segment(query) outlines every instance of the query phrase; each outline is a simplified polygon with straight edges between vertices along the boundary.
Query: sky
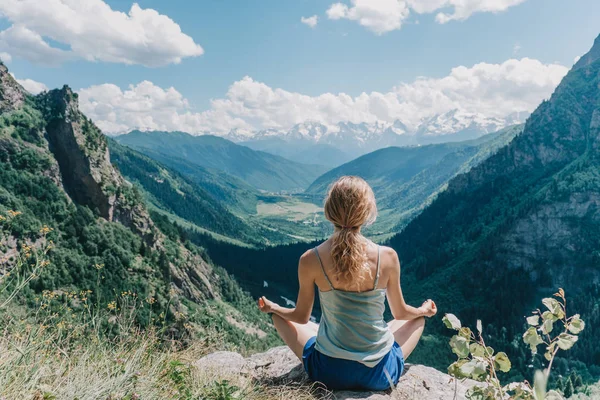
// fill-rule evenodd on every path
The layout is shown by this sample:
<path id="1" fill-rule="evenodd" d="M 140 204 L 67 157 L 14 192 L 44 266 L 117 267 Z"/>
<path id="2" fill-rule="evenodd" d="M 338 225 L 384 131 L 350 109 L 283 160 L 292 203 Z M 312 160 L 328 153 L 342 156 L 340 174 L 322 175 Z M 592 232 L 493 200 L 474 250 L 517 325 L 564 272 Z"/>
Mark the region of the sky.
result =
<path id="1" fill-rule="evenodd" d="M 133 129 L 225 134 L 232 129 L 247 131 L 270 128 L 287 129 L 306 120 L 333 126 L 339 122 L 391 122 L 398 120 L 413 128 L 427 117 L 457 109 L 499 118 L 514 112 L 531 111 L 550 94 L 577 58 L 587 51 L 600 32 L 600 2 L 596 0 L 196 0 L 192 1 L 138 0 L 44 0 L 0 0 L 0 57 L 24 87 L 34 93 L 67 84 L 80 94 L 80 108 L 108 134 L 122 133 Z"/>

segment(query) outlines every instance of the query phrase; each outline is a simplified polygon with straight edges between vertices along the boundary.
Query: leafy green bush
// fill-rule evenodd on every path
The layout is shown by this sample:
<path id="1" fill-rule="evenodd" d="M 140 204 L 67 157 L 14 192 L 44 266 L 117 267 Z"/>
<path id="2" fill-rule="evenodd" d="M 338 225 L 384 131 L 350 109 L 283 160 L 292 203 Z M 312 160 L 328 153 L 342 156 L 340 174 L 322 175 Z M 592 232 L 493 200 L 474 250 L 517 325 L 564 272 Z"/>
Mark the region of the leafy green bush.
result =
<path id="1" fill-rule="evenodd" d="M 554 400 L 563 398 L 559 392 L 552 390 L 547 392 L 547 384 L 553 362 L 559 350 L 570 350 L 578 339 L 578 335 L 585 329 L 585 324 L 578 314 L 566 317 L 566 299 L 563 289 L 559 289 L 554 298 L 546 298 L 541 301 L 548 310 L 542 311 L 538 309 L 527 320 L 529 327 L 523 336 L 524 343 L 529 345 L 533 356 L 537 354 L 538 346 L 545 345 L 544 357 L 548 363 L 546 369 L 536 371 L 533 388 L 529 382 L 514 382 L 503 386 L 498 376 L 499 372 L 508 373 L 511 368 L 511 363 L 506 353 L 498 352 L 486 344 L 483 337 L 481 320 L 477 320 L 477 334 L 473 333 L 470 328 L 462 326 L 460 321 L 454 314 L 445 314 L 443 321 L 447 328 L 457 331 L 450 341 L 451 351 L 459 357 L 448 369 L 448 373 L 458 379 L 470 378 L 483 383 L 482 385 L 474 386 L 466 393 L 469 400 L 500 400 L 509 398 L 516 400 Z M 564 397 L 570 397 L 574 392 L 573 383 L 570 378 L 563 390 Z"/>

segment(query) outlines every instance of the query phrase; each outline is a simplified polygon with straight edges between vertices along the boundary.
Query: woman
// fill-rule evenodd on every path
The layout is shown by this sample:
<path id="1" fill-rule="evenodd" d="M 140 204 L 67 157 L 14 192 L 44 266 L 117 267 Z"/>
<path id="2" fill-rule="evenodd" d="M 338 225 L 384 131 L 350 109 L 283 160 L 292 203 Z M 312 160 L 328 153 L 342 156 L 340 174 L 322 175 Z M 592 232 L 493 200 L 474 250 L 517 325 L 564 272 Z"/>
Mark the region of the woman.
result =
<path id="1" fill-rule="evenodd" d="M 397 383 L 403 371 L 404 361 L 416 347 L 424 328 L 424 318 L 435 315 L 437 310 L 433 301 L 427 300 L 419 309 L 405 304 L 400 285 L 400 266 L 398 256 L 393 249 L 376 245 L 361 234 L 361 227 L 374 222 L 377 212 L 373 191 L 367 183 L 359 177 L 346 176 L 337 180 L 330 188 L 324 207 L 325 217 L 334 225 L 335 231 L 329 239 L 301 256 L 298 269 L 300 288 L 295 308 L 284 308 L 263 297 L 259 299 L 259 309 L 272 315 L 275 327 L 284 341 L 301 360 L 310 378 L 323 383 L 330 389 L 384 390 Z M 315 284 L 318 289 L 322 312 L 320 326 L 309 321 L 313 306 Z M 386 295 L 394 320 L 386 324 L 383 317 Z"/>

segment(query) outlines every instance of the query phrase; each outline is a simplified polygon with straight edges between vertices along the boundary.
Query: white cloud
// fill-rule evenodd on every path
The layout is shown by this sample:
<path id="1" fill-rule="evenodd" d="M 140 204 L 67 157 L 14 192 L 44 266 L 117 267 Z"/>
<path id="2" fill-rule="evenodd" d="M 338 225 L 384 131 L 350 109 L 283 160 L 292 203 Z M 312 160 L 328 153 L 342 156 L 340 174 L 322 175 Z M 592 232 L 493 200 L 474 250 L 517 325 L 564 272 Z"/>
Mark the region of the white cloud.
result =
<path id="1" fill-rule="evenodd" d="M 78 91 L 81 110 L 89 117 L 93 119 L 100 128 L 107 133 L 120 133 L 134 129 L 147 130 L 165 130 L 172 131 L 177 130 L 195 133 L 222 125 L 232 127 L 247 128 L 251 127 L 247 123 L 227 114 L 222 114 L 215 110 L 210 110 L 200 113 L 191 112 L 188 101 L 174 88 L 163 89 L 148 81 L 143 81 L 136 85 L 130 85 L 125 91 L 113 84 L 105 84 L 92 86 Z"/>
<path id="2" fill-rule="evenodd" d="M 314 15 L 310 17 L 301 17 L 301 21 L 302 23 L 307 25 L 312 28 L 315 28 L 318 23 L 318 16 L 316 15 Z"/>
<path id="3" fill-rule="evenodd" d="M 139 5 L 134 3 L 128 13 L 115 11 L 102 0 L 45 0 L 42 8 L 37 0 L 1 0 L 0 5 L 0 15 L 14 24 L 0 33 L 0 50 L 37 63 L 56 64 L 72 59 L 80 59 L 130 64 L 139 64 L 152 67 L 181 62 L 182 58 L 203 55 L 203 50 L 192 38 L 181 31 L 180 26 L 168 17 L 152 9 L 142 9 Z M 68 51 L 51 46 L 45 38 L 49 38 L 65 46 Z"/>
<path id="4" fill-rule="evenodd" d="M 340 2 L 332 4 L 327 11 L 328 18 L 333 20 L 346 19 L 357 21 L 363 26 L 378 34 L 400 29 L 403 23 L 409 16 L 411 11 L 420 14 L 427 14 L 439 11 L 435 18 L 438 23 L 446 23 L 452 20 L 465 20 L 475 13 L 482 12 L 498 13 L 527 0 L 351 0 L 351 6 Z M 439 10 L 452 9 L 450 14 Z"/>
<path id="5" fill-rule="evenodd" d="M 8 53 L 4 52 L 0 52 L 0 61 L 4 63 L 10 63 L 12 60 L 12 56 Z"/>
<path id="6" fill-rule="evenodd" d="M 436 15 L 436 21 L 440 23 L 446 23 L 452 20 L 464 20 L 470 17 L 472 14 L 480 12 L 489 12 L 496 13 L 504 11 L 509 8 L 521 4 L 527 0 L 446 0 L 444 6 L 442 7 L 449 6 L 454 8 L 453 13 L 449 14 L 441 12 Z M 419 0 L 408 0 L 411 1 L 421 1 Z"/>
<path id="7" fill-rule="evenodd" d="M 409 10 L 405 0 L 352 0 L 352 7 L 348 7 L 345 3 L 333 3 L 327 11 L 328 18 L 333 20 L 346 19 L 357 21 L 361 25 L 369 29 L 378 34 L 382 34 L 393 30 L 400 29 L 402 22 L 409 16 Z"/>
<path id="8" fill-rule="evenodd" d="M 123 90 L 111 83 L 79 90 L 81 109 L 108 133 L 126 132 L 132 129 L 153 130 L 178 130 L 194 133 L 210 132 L 223 135 L 233 128 L 245 129 L 290 128 L 295 124 L 310 120 L 332 125 L 342 122 L 392 122 L 398 119 L 413 128 L 423 119 L 455 109 L 492 117 L 503 117 L 513 112 L 532 111 L 543 99 L 548 98 L 567 71 L 566 67 L 556 64 L 544 64 L 534 59 L 524 58 L 519 60 L 511 59 L 499 64 L 480 63 L 471 67 L 459 66 L 442 78 L 421 77 L 410 83 L 403 83 L 385 92 L 360 93 L 357 97 L 342 93 L 325 93 L 315 97 L 271 87 L 248 76 L 233 83 L 223 98 L 212 100 L 209 110 L 201 112 L 194 112 L 185 98 L 175 88 L 163 89 L 147 81 Z"/>
<path id="9" fill-rule="evenodd" d="M 48 87 L 43 83 L 35 81 L 31 79 L 16 79 L 19 84 L 29 92 L 35 95 L 48 90 Z"/>

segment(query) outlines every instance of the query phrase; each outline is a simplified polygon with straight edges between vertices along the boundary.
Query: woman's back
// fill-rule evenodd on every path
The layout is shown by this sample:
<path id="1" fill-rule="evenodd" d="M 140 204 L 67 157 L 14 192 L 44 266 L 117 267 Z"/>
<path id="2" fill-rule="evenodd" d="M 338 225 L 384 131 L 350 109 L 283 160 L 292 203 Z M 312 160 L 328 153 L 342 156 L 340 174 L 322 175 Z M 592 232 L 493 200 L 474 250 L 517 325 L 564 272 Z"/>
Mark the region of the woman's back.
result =
<path id="1" fill-rule="evenodd" d="M 315 347 L 320 352 L 328 356 L 343 359 L 357 361 L 371 367 L 375 366 L 391 349 L 394 339 L 383 317 L 385 309 L 385 288 L 378 288 L 381 272 L 381 264 L 380 247 L 376 246 L 376 259 L 374 265 L 364 269 L 360 287 L 355 287 L 353 291 L 346 285 L 335 286 L 331 277 L 333 269 L 327 267 L 323 259 L 327 259 L 327 253 L 323 252 L 323 258 L 317 247 L 314 251 L 327 286 L 317 284 L 319 288 L 319 297 L 321 304 L 322 315 Z"/>

